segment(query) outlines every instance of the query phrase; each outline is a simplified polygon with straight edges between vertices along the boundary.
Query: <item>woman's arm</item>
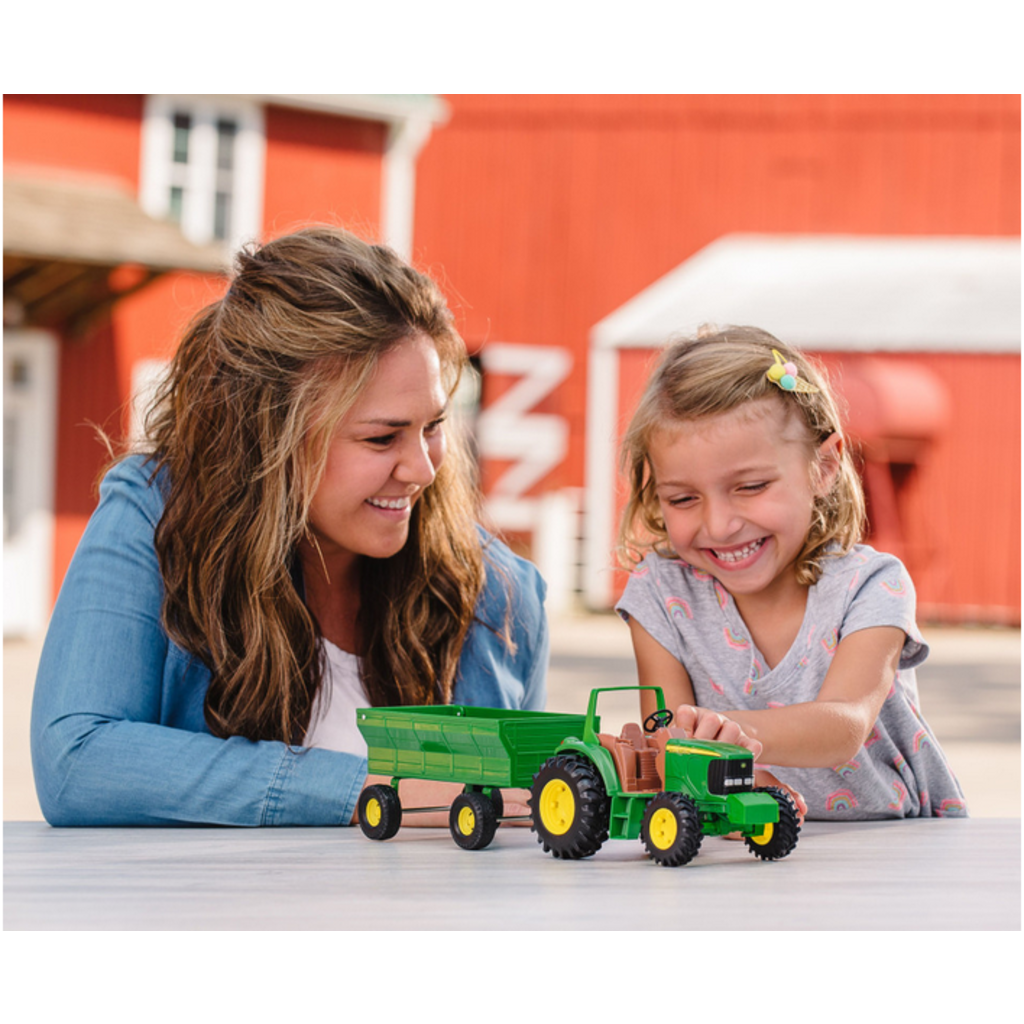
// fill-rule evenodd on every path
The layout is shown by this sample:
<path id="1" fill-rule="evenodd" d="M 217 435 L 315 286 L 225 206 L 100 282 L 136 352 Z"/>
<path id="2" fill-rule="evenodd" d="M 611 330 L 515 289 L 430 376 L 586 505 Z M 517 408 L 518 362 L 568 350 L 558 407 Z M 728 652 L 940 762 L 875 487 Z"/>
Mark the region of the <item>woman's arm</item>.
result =
<path id="1" fill-rule="evenodd" d="M 101 489 L 101 501 L 84 534 L 61 589 L 42 654 L 34 693 L 31 732 L 33 767 L 40 804 L 47 820 L 53 825 L 328 825 L 349 823 L 367 770 L 364 758 L 322 750 L 293 750 L 282 743 L 216 738 L 206 730 L 201 709 L 209 674 L 170 643 L 160 621 L 163 588 L 153 545 L 153 531 L 162 506 L 157 488 L 147 486 L 148 469 L 134 460 L 113 470 Z"/>

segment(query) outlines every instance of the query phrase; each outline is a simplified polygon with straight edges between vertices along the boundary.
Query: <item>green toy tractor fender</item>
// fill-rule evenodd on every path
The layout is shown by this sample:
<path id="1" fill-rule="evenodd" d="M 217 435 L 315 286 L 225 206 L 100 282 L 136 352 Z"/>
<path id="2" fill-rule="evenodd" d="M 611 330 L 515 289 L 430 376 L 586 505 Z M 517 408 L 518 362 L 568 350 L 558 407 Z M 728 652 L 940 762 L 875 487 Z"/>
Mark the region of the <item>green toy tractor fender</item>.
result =
<path id="1" fill-rule="evenodd" d="M 619 793 L 621 789 L 621 783 L 611 754 L 601 745 L 588 743 L 575 737 L 568 737 L 559 746 L 557 753 L 575 752 L 585 757 L 593 763 L 598 770 L 609 796 Z"/>

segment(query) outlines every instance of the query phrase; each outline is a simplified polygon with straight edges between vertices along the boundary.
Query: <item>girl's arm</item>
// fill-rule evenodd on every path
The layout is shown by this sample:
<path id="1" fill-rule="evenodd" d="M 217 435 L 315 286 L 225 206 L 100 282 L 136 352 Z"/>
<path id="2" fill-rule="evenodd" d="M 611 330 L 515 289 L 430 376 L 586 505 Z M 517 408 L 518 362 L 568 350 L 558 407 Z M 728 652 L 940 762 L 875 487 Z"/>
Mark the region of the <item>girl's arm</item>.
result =
<path id="1" fill-rule="evenodd" d="M 817 698 L 811 702 L 764 710 L 738 710 L 725 712 L 728 718 L 740 725 L 746 734 L 764 745 L 759 760 L 774 765 L 796 767 L 828 767 L 851 760 L 867 739 L 893 683 L 906 636 L 898 627 L 882 626 L 860 630 L 845 637 L 840 643 Z M 700 727 L 708 713 L 702 709 L 692 709 L 692 718 Z M 709 732 L 713 724 L 709 722 L 703 727 Z"/>
<path id="2" fill-rule="evenodd" d="M 664 692 L 666 706 L 671 709 L 681 705 L 695 705 L 694 691 L 688 674 L 682 663 L 651 636 L 634 618 L 628 620 L 636 662 L 638 682 L 641 686 L 660 686 Z M 645 718 L 658 708 L 654 691 L 645 690 L 640 692 L 641 716 Z"/>
<path id="3" fill-rule="evenodd" d="M 634 650 L 639 684 L 643 686 L 653 685 L 662 687 L 667 708 L 678 708 L 673 725 L 684 727 L 696 738 L 716 739 L 748 747 L 757 758 L 761 752 L 761 744 L 751 738 L 738 720 L 733 720 L 708 709 L 697 709 L 691 680 L 683 664 L 648 633 L 634 618 L 630 617 L 629 622 Z M 640 691 L 641 718 L 645 718 L 657 709 L 655 693 L 649 690 Z"/>

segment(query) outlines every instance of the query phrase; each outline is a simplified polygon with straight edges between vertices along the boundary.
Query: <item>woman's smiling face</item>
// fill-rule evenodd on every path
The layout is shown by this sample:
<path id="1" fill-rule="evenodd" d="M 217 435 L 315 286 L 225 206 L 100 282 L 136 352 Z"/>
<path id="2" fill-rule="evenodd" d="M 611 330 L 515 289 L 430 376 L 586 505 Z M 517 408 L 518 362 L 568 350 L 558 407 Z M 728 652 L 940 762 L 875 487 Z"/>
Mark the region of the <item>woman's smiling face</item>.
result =
<path id="1" fill-rule="evenodd" d="M 795 564 L 810 530 L 814 497 L 827 492 L 833 480 L 825 444 L 821 448 L 823 472 L 815 472 L 813 450 L 800 417 L 788 416 L 778 401 L 769 398 L 720 415 L 693 421 L 675 422 L 654 434 L 649 448 L 659 504 L 673 548 L 684 561 L 715 576 L 734 598 L 796 585 Z"/>
<path id="2" fill-rule="evenodd" d="M 436 346 L 428 336 L 419 334 L 395 344 L 379 361 L 374 376 L 339 422 L 330 440 L 324 474 L 310 505 L 309 524 L 325 561 L 343 566 L 359 555 L 375 558 L 387 558 L 401 550 L 408 538 L 412 509 L 426 487 L 432 483 L 445 454 L 444 419 L 448 402 Z"/>

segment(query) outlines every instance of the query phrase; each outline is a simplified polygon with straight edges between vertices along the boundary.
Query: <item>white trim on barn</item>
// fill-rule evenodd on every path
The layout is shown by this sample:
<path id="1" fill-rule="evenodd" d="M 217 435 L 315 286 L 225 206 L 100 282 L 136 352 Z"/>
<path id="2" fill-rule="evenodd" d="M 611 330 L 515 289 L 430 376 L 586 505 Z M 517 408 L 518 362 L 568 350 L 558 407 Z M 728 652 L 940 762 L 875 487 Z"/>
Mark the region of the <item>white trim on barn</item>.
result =
<path id="1" fill-rule="evenodd" d="M 7 327 L 3 333 L 4 389 L 4 521 L 4 596 L 3 617 L 4 637 L 33 637 L 42 635 L 48 621 L 52 599 L 52 576 L 59 349 L 58 337 L 46 329 Z"/>
<path id="2" fill-rule="evenodd" d="M 429 94 L 253 94 L 249 99 L 347 117 L 387 123 L 387 135 L 383 157 L 380 222 L 382 239 L 405 259 L 413 259 L 413 241 L 416 162 L 434 127 L 443 125 L 450 116 L 449 106 L 439 97 Z"/>

